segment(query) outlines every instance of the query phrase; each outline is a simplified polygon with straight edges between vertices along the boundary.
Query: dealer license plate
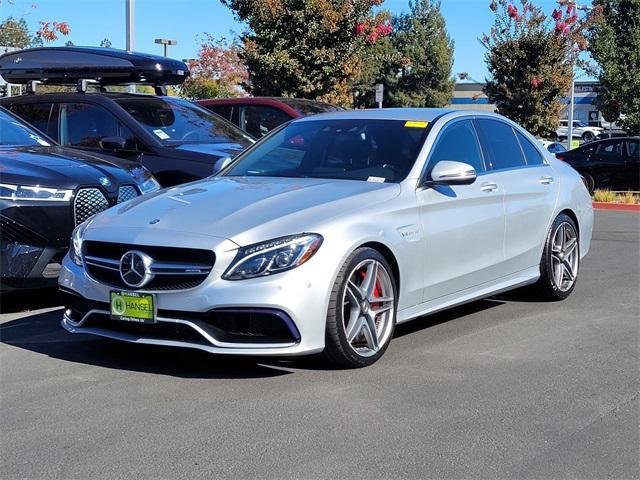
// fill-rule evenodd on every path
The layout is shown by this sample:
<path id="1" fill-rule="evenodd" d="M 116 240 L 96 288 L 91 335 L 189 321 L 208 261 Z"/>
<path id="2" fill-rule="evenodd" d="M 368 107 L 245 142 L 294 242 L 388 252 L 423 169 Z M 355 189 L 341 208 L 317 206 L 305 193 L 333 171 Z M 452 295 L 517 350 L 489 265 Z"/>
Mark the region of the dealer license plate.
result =
<path id="1" fill-rule="evenodd" d="M 110 291 L 110 308 L 111 318 L 117 320 L 146 323 L 155 323 L 155 295 L 135 292 L 119 291 Z"/>

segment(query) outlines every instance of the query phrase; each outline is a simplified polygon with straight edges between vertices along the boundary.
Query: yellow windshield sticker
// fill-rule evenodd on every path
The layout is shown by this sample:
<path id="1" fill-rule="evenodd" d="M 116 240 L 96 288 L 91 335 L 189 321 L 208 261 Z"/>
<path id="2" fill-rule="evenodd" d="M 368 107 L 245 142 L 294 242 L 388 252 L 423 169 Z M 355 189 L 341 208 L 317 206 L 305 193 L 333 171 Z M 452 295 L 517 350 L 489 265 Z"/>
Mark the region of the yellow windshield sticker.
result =
<path id="1" fill-rule="evenodd" d="M 403 125 L 406 127 L 419 128 L 425 128 L 427 127 L 429 122 L 425 121 L 405 121 L 407 122 Z"/>

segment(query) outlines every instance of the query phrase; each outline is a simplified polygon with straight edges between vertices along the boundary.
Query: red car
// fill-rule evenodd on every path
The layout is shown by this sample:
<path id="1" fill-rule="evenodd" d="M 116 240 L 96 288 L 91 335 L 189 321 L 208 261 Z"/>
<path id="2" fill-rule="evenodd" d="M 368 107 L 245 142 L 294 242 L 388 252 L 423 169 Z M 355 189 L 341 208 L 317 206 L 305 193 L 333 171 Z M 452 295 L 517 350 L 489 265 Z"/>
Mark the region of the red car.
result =
<path id="1" fill-rule="evenodd" d="M 238 98 L 216 99 L 200 100 L 198 103 L 235 124 L 256 138 L 260 138 L 274 128 L 292 119 L 319 113 L 340 111 L 345 109 L 325 103 L 304 99 L 264 97 L 240 97 Z"/>

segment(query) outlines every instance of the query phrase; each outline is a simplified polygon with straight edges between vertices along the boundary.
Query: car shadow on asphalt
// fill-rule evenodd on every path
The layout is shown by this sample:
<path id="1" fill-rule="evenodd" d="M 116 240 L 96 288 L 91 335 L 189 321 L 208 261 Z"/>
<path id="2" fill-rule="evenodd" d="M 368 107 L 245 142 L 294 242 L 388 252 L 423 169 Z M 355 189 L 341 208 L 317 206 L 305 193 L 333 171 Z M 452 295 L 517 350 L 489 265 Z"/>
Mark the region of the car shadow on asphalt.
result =
<path id="1" fill-rule="evenodd" d="M 14 313 L 45 308 L 60 306 L 61 302 L 57 288 L 49 288 L 47 289 L 25 290 L 12 291 L 2 294 L 0 301 L 0 314 Z"/>
<path id="2" fill-rule="evenodd" d="M 236 379 L 266 378 L 290 374 L 297 370 L 333 370 L 334 368 L 317 355 L 301 357 L 247 357 L 216 355 L 193 349 L 178 348 L 135 344 L 87 335 L 67 333 L 60 325 L 59 321 L 62 314 L 61 310 L 31 315 L 0 324 L 0 342 L 66 361 L 123 370 L 160 374 L 184 378 Z M 397 326 L 393 336 L 397 338 L 487 310 L 512 301 L 526 301 L 527 294 L 516 291 L 476 301 L 415 319 Z M 50 306 L 56 306 L 55 300 L 50 299 Z M 46 305 L 44 297 L 38 305 Z"/>
<path id="3" fill-rule="evenodd" d="M 80 334 L 70 334 L 63 329 L 60 324 L 62 309 L 51 312 L 36 314 L 5 322 L 0 325 L 0 343 L 27 350 L 65 361 L 114 369 L 172 376 L 184 378 L 219 379 L 246 379 L 275 377 L 293 373 L 277 366 L 260 364 L 259 359 L 254 357 L 246 357 L 215 355 L 193 349 L 177 348 L 135 344 Z"/>

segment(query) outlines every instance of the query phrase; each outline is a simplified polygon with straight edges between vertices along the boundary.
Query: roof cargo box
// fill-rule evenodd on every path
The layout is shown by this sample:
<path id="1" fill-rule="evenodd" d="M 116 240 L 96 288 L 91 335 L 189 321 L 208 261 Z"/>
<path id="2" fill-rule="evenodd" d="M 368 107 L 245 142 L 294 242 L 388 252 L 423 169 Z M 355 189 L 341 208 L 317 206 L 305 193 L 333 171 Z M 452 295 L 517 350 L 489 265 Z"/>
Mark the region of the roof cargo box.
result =
<path id="1" fill-rule="evenodd" d="M 44 84 L 74 84 L 83 79 L 94 80 L 102 85 L 147 84 L 162 86 L 182 84 L 189 74 L 187 65 L 180 61 L 160 56 L 114 49 L 91 47 L 42 47 L 11 52 L 0 56 L 0 74 L 8 83 L 25 84 L 31 81 L 38 81 Z"/>

